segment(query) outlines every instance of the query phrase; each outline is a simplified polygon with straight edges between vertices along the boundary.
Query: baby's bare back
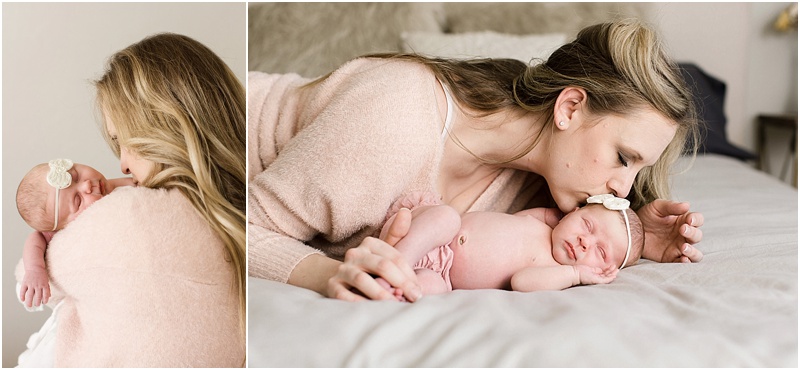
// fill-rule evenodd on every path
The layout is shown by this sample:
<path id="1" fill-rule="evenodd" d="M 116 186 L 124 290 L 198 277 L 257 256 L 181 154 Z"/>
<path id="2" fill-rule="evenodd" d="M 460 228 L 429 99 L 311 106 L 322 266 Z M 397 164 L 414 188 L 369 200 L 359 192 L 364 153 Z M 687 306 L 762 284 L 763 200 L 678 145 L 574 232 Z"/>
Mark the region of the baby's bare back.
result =
<path id="1" fill-rule="evenodd" d="M 510 289 L 510 280 L 513 274 L 524 267 L 555 265 L 559 264 L 552 258 L 551 237 L 552 229 L 545 223 L 531 216 L 521 216 L 491 212 L 472 212 L 464 215 L 460 231 L 451 244 L 455 257 L 450 273 L 453 289 Z"/>

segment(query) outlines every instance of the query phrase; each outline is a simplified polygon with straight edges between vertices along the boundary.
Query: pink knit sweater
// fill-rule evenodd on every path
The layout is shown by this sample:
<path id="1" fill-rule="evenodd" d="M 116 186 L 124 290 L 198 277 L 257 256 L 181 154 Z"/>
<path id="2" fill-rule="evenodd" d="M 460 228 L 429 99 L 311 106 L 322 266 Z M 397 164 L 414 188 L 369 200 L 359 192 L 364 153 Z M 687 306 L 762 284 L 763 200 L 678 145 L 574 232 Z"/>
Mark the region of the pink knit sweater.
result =
<path id="1" fill-rule="evenodd" d="M 407 61 L 360 58 L 345 64 L 323 81 L 309 87 L 299 87 L 309 81 L 297 75 L 272 75 L 252 71 L 248 77 L 249 180 L 248 229 L 248 253 L 249 275 L 284 282 L 298 262 L 312 253 L 321 253 L 341 260 L 345 251 L 378 231 L 391 204 L 402 195 L 414 191 L 435 191 L 443 149 L 441 134 L 443 122 L 435 97 L 436 78 L 425 65 Z M 529 194 L 541 188 L 542 181 L 531 183 L 523 171 L 505 170 L 473 204 L 470 210 L 516 211 L 522 208 L 530 197 L 516 197 L 521 192 Z"/>
<path id="2" fill-rule="evenodd" d="M 53 238 L 47 249 L 47 263 L 54 292 L 52 303 L 63 301 L 58 314 L 55 361 L 56 367 L 241 367 L 245 359 L 245 341 L 240 329 L 237 292 L 233 284 L 233 273 L 221 240 L 185 197 L 177 190 L 159 190 L 143 188 L 120 188 L 94 204 Z"/>

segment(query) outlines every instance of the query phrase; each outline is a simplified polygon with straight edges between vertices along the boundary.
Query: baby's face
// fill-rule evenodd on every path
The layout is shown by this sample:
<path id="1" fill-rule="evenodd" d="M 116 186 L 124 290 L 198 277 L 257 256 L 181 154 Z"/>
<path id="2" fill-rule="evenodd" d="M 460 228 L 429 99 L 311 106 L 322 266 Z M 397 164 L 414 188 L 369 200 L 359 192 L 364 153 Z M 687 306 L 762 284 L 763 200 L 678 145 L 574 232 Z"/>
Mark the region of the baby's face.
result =
<path id="1" fill-rule="evenodd" d="M 71 175 L 72 181 L 69 187 L 59 190 L 59 204 L 55 205 L 55 199 L 56 189 L 48 184 L 45 178 L 41 180 L 43 190 L 47 192 L 46 216 L 51 223 L 54 218 L 54 213 L 58 212 L 59 218 L 58 229 L 62 228 L 77 217 L 80 213 L 91 205 L 96 201 L 108 194 L 108 189 L 107 179 L 99 172 L 93 168 L 88 166 L 75 163 L 71 169 L 67 172 Z"/>
<path id="2" fill-rule="evenodd" d="M 621 212 L 606 209 L 601 205 L 589 205 L 575 211 L 568 213 L 553 230 L 552 237 L 552 254 L 556 261 L 564 265 L 585 265 L 604 268 L 611 266 L 620 266 L 625 256 L 628 244 L 627 231 Z"/>

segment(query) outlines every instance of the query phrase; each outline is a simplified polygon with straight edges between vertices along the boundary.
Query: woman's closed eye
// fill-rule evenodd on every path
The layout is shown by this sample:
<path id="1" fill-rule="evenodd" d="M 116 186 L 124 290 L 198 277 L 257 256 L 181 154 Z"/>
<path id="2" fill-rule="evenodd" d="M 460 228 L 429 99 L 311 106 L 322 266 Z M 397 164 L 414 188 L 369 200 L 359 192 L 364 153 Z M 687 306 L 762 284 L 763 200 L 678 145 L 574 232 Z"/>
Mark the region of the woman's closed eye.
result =
<path id="1" fill-rule="evenodd" d="M 625 156 L 620 152 L 618 152 L 618 159 L 619 163 L 625 167 L 628 167 L 629 165 L 629 161 L 626 156 Z"/>

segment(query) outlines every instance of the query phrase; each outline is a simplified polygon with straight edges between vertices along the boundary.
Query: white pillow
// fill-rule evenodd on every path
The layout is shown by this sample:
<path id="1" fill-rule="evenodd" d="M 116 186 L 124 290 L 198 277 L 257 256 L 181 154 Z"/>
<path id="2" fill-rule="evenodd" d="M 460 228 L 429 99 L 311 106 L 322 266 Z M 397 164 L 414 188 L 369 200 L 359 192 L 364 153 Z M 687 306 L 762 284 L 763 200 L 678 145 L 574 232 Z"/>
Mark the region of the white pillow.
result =
<path id="1" fill-rule="evenodd" d="M 558 33 L 546 34 L 518 35 L 505 34 L 489 31 L 480 32 L 449 34 L 425 32 L 405 32 L 401 34 L 401 48 L 403 52 L 420 54 L 439 57 L 464 59 L 485 57 L 490 58 L 505 58 L 516 59 L 528 64 L 533 59 L 545 59 L 554 51 L 566 42 L 566 35 Z"/>

